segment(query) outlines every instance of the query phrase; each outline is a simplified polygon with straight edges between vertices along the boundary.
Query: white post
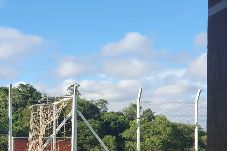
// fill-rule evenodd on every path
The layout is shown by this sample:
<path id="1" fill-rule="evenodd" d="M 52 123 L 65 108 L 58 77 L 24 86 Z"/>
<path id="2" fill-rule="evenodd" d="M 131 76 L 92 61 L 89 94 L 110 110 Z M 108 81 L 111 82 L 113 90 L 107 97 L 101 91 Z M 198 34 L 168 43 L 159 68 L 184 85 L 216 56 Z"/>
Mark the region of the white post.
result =
<path id="1" fill-rule="evenodd" d="M 53 151 L 56 151 L 56 106 L 57 105 L 53 104 L 53 145 L 52 143 L 53 147 Z"/>
<path id="2" fill-rule="evenodd" d="M 13 145 L 12 130 L 12 104 L 11 95 L 12 85 L 11 83 L 9 87 L 8 98 L 8 114 L 9 124 L 8 139 L 8 151 L 13 151 Z"/>
<path id="3" fill-rule="evenodd" d="M 76 113 L 77 109 L 77 103 L 78 91 L 77 89 L 79 85 L 75 84 L 74 85 L 73 91 L 73 95 L 72 110 L 72 130 L 71 145 L 71 151 L 77 151 L 77 111 Z"/>
<path id="4" fill-rule="evenodd" d="M 139 91 L 137 101 L 137 121 L 136 119 L 137 125 L 137 151 L 140 151 L 140 100 L 142 92 L 142 87 Z"/>
<path id="5" fill-rule="evenodd" d="M 195 151 L 198 151 L 198 104 L 201 92 L 201 89 L 198 89 L 197 95 L 195 101 Z"/>
<path id="6" fill-rule="evenodd" d="M 78 113 L 80 117 L 84 120 L 85 124 L 86 124 L 93 134 L 97 139 L 100 143 L 102 147 L 103 147 L 105 151 L 109 151 L 105 144 L 104 143 L 101 139 L 96 133 L 89 123 L 88 122 L 81 112 L 77 110 Z"/>

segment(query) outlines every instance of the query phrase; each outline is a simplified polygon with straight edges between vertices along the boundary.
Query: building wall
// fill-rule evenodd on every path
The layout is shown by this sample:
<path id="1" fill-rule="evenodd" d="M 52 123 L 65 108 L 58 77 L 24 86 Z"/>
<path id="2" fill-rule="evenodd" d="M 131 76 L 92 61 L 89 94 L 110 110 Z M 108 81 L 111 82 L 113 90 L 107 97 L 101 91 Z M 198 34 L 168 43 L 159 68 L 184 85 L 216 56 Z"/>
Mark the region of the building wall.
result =
<path id="1" fill-rule="evenodd" d="M 14 141 L 14 151 L 27 151 L 28 149 L 28 138 L 14 138 L 13 143 Z M 58 139 L 56 146 L 56 149 L 59 151 L 71 151 L 71 139 L 67 139 L 63 141 L 60 141 L 63 139 Z M 51 148 L 52 144 L 50 144 L 47 148 L 47 150 L 51 151 Z"/>
<path id="2" fill-rule="evenodd" d="M 208 63 L 207 61 L 208 69 L 208 79 L 207 83 L 208 87 L 208 107 L 207 122 L 208 142 L 208 146 L 207 151 L 227 151 L 227 5 L 227 1 L 225 0 L 209 0 L 209 4 L 208 35 Z M 225 1 L 226 3 L 222 3 Z"/>
<path id="3" fill-rule="evenodd" d="M 21 138 L 19 139 L 15 139 L 13 140 L 14 148 L 13 146 L 14 150 L 15 151 L 27 151 L 27 146 L 28 142 L 27 138 Z"/>

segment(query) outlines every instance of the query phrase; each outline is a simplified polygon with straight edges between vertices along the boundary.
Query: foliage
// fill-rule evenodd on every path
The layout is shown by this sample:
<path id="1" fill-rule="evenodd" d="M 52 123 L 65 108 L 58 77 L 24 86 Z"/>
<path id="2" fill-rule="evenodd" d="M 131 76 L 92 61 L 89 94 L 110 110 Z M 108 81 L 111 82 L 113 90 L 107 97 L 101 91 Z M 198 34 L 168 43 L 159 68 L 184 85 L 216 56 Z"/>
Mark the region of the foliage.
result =
<path id="1" fill-rule="evenodd" d="M 103 99 L 98 99 L 100 100 L 92 100 L 92 101 L 100 110 L 100 112 L 107 112 L 108 110 L 108 106 L 107 108 L 108 104 L 107 100 Z"/>
<path id="2" fill-rule="evenodd" d="M 154 112 L 149 108 L 145 110 L 144 110 L 141 116 L 141 119 L 144 120 L 149 121 L 153 121 L 155 118 Z"/>
<path id="3" fill-rule="evenodd" d="M 89 150 L 95 146 L 97 146 L 99 144 L 98 141 L 87 126 L 86 125 L 84 122 L 80 121 L 78 123 L 78 150 L 84 150 L 88 151 Z M 99 121 L 95 120 L 88 120 L 89 123 L 98 134 L 100 133 L 100 125 Z"/>
<path id="4" fill-rule="evenodd" d="M 136 104 L 132 103 L 127 107 L 125 107 L 122 111 L 122 112 L 124 115 L 125 116 L 130 120 L 135 120 L 136 118 L 136 111 L 137 107 Z"/>
<path id="5" fill-rule="evenodd" d="M 116 151 L 117 149 L 117 141 L 115 136 L 107 135 L 102 139 L 102 140 L 109 150 L 110 151 Z M 104 149 L 100 146 L 102 145 L 98 145 L 93 149 L 90 150 L 93 151 L 98 151 L 103 150 L 104 151 Z"/>
<path id="6" fill-rule="evenodd" d="M 102 133 L 104 135 L 110 135 L 116 137 L 117 142 L 121 142 L 119 143 L 117 143 L 117 150 L 123 150 L 124 147 L 122 146 L 124 145 L 122 136 L 120 134 L 125 131 L 128 127 L 128 120 L 122 113 L 118 112 L 103 112 L 102 114 L 101 112 L 100 118 Z"/>
<path id="7" fill-rule="evenodd" d="M 87 119 L 93 119 L 97 117 L 98 117 L 99 113 L 100 115 L 100 110 L 96 105 L 91 102 L 93 101 L 89 101 L 85 99 L 80 99 L 79 97 L 78 102 L 78 109 L 86 118 Z"/>
<path id="8" fill-rule="evenodd" d="M 131 104 L 120 112 L 108 111 L 107 105 L 108 105 L 107 100 L 102 99 L 89 101 L 89 100 L 78 98 L 78 110 L 82 112 L 82 113 L 109 149 L 111 151 L 120 151 L 127 150 L 132 151 L 136 150 L 136 131 L 137 127 L 135 119 L 136 119 L 136 104 Z M 193 150 L 194 140 L 194 126 L 187 124 L 170 122 L 164 115 L 156 115 L 152 110 L 148 108 L 141 113 L 141 150 L 151 151 L 174 151 Z M 43 95 L 30 84 L 19 84 L 17 87 L 13 88 L 12 98 L 13 102 L 13 135 L 16 137 L 27 137 L 29 130 L 29 120 L 30 112 L 29 107 L 36 102 L 32 100 L 39 100 Z M 80 117 L 78 117 L 78 150 L 83 151 L 98 151 L 103 150 L 98 141 L 87 127 Z M 7 101 L 8 89 L 5 87 L 0 87 L 0 150 L 7 150 L 7 136 L 6 136 L 8 128 L 8 118 L 7 114 L 8 110 L 8 105 Z M 199 150 L 205 150 L 206 146 L 206 140 L 207 138 L 206 133 L 200 126 L 199 131 Z M 71 104 L 70 102 L 65 110 L 63 111 L 68 113 L 71 109 Z M 63 132 L 61 130 L 57 136 L 63 136 Z M 66 127 L 67 129 L 71 129 L 70 122 Z M 60 121 L 65 117 L 62 114 L 59 119 Z M 66 136 L 70 136 L 69 132 Z"/>
<path id="9" fill-rule="evenodd" d="M 7 132 L 8 128 L 8 118 L 7 114 L 8 110 L 8 105 L 7 101 L 8 93 L 8 89 L 5 87 L 1 87 L 0 90 L 0 134 L 7 134 L 8 130 Z"/>
<path id="10" fill-rule="evenodd" d="M 0 150 L 3 151 L 7 151 L 8 150 L 7 147 L 7 138 L 9 138 L 5 135 L 0 135 Z"/>

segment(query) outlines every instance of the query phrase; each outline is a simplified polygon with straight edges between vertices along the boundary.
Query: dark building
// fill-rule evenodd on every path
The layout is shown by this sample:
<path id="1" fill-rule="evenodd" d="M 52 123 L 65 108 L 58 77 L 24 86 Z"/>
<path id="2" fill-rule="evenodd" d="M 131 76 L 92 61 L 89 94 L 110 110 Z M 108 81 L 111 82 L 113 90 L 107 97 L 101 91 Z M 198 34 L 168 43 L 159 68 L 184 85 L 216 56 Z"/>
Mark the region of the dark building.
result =
<path id="1" fill-rule="evenodd" d="M 208 70 L 208 79 L 207 83 L 208 87 L 208 109 L 207 118 L 208 146 L 207 151 L 227 151 L 227 0 L 208 0 L 209 6 L 208 5 L 209 10 L 208 28 Z"/>

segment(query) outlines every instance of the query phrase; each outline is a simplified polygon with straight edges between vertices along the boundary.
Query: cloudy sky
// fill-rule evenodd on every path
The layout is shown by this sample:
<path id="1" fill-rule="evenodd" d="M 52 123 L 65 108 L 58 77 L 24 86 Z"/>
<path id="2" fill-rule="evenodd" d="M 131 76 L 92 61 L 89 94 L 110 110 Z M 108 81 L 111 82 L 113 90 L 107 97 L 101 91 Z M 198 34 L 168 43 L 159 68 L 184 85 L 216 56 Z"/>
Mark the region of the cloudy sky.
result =
<path id="1" fill-rule="evenodd" d="M 142 87 L 144 91 L 142 99 L 144 107 L 151 106 L 156 101 L 156 106 L 165 105 L 162 109 L 171 108 L 176 109 L 176 105 L 166 105 L 170 102 L 193 102 L 197 89 L 201 87 L 205 95 L 206 91 L 207 27 L 207 0 L 196 0 L 184 1 L 174 0 L 170 1 L 164 0 L 123 0 L 95 0 L 91 1 L 85 0 L 81 1 L 77 0 L 62 1 L 50 0 L 28 1 L 30 0 L 0 0 L 0 84 L 5 85 L 12 83 L 16 84 L 20 82 L 32 83 L 37 89 L 50 95 L 62 95 L 66 93 L 66 89 L 71 83 L 76 82 L 80 84 L 80 90 L 83 98 L 92 99 L 96 99 L 103 98 L 108 100 L 110 110 L 119 110 L 135 100 L 139 88 Z"/>

